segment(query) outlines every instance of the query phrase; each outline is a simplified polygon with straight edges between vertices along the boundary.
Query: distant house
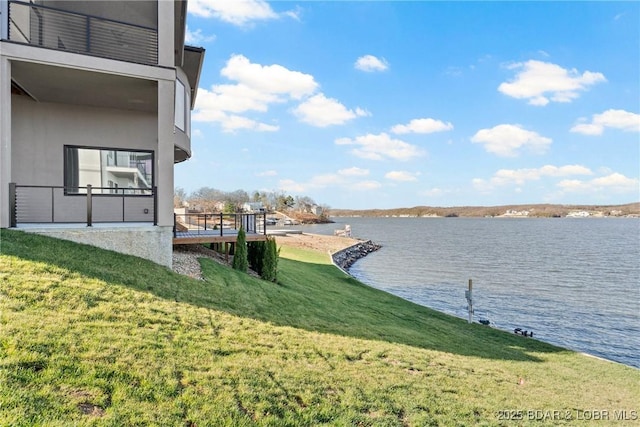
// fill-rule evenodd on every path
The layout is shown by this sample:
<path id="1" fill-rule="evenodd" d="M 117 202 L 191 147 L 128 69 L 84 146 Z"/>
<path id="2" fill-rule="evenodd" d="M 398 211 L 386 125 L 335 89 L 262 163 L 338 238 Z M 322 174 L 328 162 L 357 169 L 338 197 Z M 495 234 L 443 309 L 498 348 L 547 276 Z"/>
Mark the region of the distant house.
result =
<path id="1" fill-rule="evenodd" d="M 310 208 L 310 212 L 315 215 L 319 216 L 323 214 L 323 209 L 321 206 L 315 205 Z"/>
<path id="2" fill-rule="evenodd" d="M 81 242 L 147 258 L 167 266 L 172 262 L 174 165 L 191 157 L 190 112 L 194 105 L 205 49 L 185 46 L 187 2 L 178 0 L 120 1 L 0 0 L 0 228 L 11 227 Z"/>
<path id="3" fill-rule="evenodd" d="M 261 213 L 266 211 L 262 202 L 247 202 L 242 205 L 242 210 L 247 213 Z"/>
<path id="4" fill-rule="evenodd" d="M 566 216 L 568 218 L 585 218 L 590 216 L 590 213 L 586 211 L 571 211 L 573 212 L 569 212 Z"/>

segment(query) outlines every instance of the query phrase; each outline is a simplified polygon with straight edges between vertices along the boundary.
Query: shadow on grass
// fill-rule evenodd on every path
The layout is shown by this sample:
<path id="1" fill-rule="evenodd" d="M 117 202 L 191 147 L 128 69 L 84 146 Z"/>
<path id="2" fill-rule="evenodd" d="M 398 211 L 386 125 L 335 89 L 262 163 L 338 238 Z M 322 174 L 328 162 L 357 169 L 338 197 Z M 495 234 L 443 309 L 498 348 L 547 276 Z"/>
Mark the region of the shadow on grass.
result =
<path id="1" fill-rule="evenodd" d="M 207 259 L 200 259 L 205 281 L 187 278 L 149 261 L 93 247 L 12 230 L 2 230 L 0 237 L 0 253 L 63 268 L 83 275 L 140 291 L 149 292 L 161 298 L 194 305 L 283 326 L 362 339 L 378 340 L 461 355 L 488 359 L 526 361 L 541 361 L 539 354 L 569 351 L 555 346 L 476 324 L 469 324 L 464 320 L 435 311 L 362 284 L 333 266 L 280 258 L 278 284 L 266 282 L 236 271 Z"/>

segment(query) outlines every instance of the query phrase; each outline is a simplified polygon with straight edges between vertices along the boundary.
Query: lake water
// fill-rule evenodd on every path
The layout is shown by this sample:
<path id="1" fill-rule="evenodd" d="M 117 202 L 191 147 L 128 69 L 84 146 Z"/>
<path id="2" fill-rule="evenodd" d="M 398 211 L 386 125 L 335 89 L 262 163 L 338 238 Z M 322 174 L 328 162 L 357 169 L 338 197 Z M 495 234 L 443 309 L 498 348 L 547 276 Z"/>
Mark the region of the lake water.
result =
<path id="1" fill-rule="evenodd" d="M 369 239 L 383 245 L 382 249 L 356 262 L 350 269 L 350 273 L 364 283 L 389 292 L 419 304 L 466 319 L 468 315 L 465 294 L 469 279 L 473 279 L 474 320 L 489 319 L 496 328 L 512 331 L 516 328 L 532 331 L 537 339 L 640 368 L 640 220 L 629 218 L 542 219 L 490 218 L 333 218 L 337 223 L 294 227 L 310 233 L 329 234 L 349 223 L 354 237 Z"/>

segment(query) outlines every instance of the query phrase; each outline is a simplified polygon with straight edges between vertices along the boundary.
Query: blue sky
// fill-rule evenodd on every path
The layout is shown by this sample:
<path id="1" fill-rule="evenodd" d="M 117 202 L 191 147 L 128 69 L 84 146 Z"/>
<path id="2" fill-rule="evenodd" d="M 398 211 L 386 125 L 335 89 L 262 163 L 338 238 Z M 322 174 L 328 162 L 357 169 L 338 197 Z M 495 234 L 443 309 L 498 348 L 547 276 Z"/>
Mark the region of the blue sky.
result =
<path id="1" fill-rule="evenodd" d="M 207 49 L 192 120 L 192 159 L 176 166 L 175 184 L 189 193 L 205 186 L 222 190 L 271 191 L 312 198 L 316 203 L 335 208 L 377 208 L 545 203 L 578 204 L 619 204 L 640 201 L 640 2 L 469 2 L 321 1 L 189 0 L 187 43 Z"/>

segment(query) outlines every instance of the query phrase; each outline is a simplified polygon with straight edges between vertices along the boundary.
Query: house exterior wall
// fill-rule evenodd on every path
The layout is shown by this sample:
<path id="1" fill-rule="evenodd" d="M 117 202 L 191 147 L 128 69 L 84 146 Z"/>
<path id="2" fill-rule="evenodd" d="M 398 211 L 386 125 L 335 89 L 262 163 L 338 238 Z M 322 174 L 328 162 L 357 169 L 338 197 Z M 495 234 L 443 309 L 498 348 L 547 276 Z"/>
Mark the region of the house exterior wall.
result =
<path id="1" fill-rule="evenodd" d="M 51 103 L 38 103 L 25 96 L 12 95 L 12 150 L 11 159 L 12 180 L 22 185 L 41 185 L 64 186 L 64 145 L 88 147 L 146 150 L 157 153 L 157 130 L 155 114 L 140 112 Z M 22 218 L 26 222 L 81 222 L 86 221 L 86 202 L 84 196 L 67 195 L 61 190 L 56 190 L 52 199 L 48 189 L 34 189 L 24 196 L 23 205 L 31 207 L 29 215 Z M 128 197 L 103 196 L 94 198 L 94 221 L 120 221 L 124 213 L 128 221 L 153 222 L 153 199 L 149 197 Z M 97 187 L 104 186 L 98 173 L 90 183 Z M 50 217 L 55 203 L 55 218 Z M 171 223 L 159 225 L 171 226 Z"/>
<path id="2" fill-rule="evenodd" d="M 157 35 L 157 62 L 150 63 L 128 58 L 123 50 L 128 45 L 109 42 L 100 49 L 124 52 L 118 56 L 94 56 L 95 52 L 76 50 L 65 46 L 77 42 L 60 22 L 73 21 L 77 17 L 55 12 L 42 22 L 56 22 L 55 27 L 43 28 L 43 33 L 59 31 L 66 43 L 63 47 L 45 44 L 38 46 L 32 39 L 18 40 L 19 32 L 8 31 L 8 1 L 0 1 L 0 227 L 9 227 L 9 182 L 20 185 L 65 186 L 64 147 L 70 146 L 152 151 L 153 155 L 153 184 L 157 189 L 155 204 L 152 197 L 123 197 L 103 195 L 93 197 L 93 217 L 97 221 L 116 221 L 125 214 L 134 221 L 148 222 L 157 216 L 157 226 L 131 230 L 131 238 L 127 237 L 125 229 L 109 229 L 110 238 L 104 228 L 99 231 L 87 228 L 70 231 L 48 230 L 48 234 L 131 254 L 129 247 L 138 247 L 132 254 L 155 260 L 164 265 L 171 265 L 173 214 L 174 162 L 185 160 L 190 156 L 190 80 L 197 82 L 199 70 L 194 74 L 193 67 L 188 68 L 189 77 L 181 68 L 182 47 L 186 3 L 175 1 L 154 0 L 136 1 L 109 1 L 35 0 L 34 5 L 41 5 L 142 26 Z M 66 195 L 63 190 L 37 189 L 25 203 L 34 210 L 32 222 L 82 222 L 86 220 L 86 197 Z M 107 109 L 103 98 L 110 98 L 110 89 L 95 82 L 122 80 L 120 86 L 127 89 L 128 99 L 139 93 L 153 93 L 146 100 L 152 99 L 158 105 L 149 109 L 132 108 L 133 99 L 110 103 Z M 89 103 L 75 98 L 75 81 L 62 87 L 59 79 L 46 80 L 50 70 L 68 78 L 81 70 L 85 83 L 89 81 L 93 99 L 100 102 Z M 42 78 L 25 78 L 26 83 L 49 98 L 34 100 L 29 96 L 12 93 L 12 76 L 16 81 L 29 74 L 24 72 L 12 75 L 18 69 L 41 73 Z M 175 128 L 176 82 L 178 78 L 185 87 L 184 129 Z M 17 5 L 14 18 L 19 20 L 24 29 L 29 27 L 28 7 Z M 87 169 L 83 177 L 98 182 L 98 174 Z M 113 182 L 123 186 L 124 182 L 113 178 Z M 28 92 L 30 87 L 19 87 Z M 115 171 L 121 175 L 126 171 Z"/>
<path id="3" fill-rule="evenodd" d="M 109 109 L 63 104 L 36 102 L 25 96 L 12 95 L 12 160 L 13 178 L 16 182 L 26 185 L 63 185 L 64 174 L 63 165 L 63 146 L 68 145 L 91 147 L 103 147 L 157 151 L 157 133 L 156 118 L 154 114 L 133 111 Z"/>

